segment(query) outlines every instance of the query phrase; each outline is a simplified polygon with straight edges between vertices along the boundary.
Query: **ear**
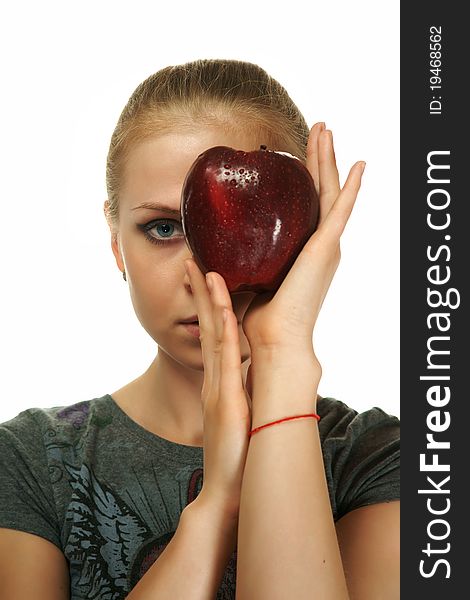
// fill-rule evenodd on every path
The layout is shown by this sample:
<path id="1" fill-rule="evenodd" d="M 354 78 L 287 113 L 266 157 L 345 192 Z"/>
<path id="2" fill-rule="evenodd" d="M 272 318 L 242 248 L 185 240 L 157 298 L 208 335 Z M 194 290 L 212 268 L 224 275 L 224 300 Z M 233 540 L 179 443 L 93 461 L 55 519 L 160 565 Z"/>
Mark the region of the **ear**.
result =
<path id="1" fill-rule="evenodd" d="M 103 209 L 111 234 L 111 247 L 118 267 L 121 272 L 124 271 L 125 267 L 121 252 L 119 241 L 119 236 L 118 232 L 113 231 L 108 215 L 108 207 L 109 203 L 106 199 Z"/>
<path id="2" fill-rule="evenodd" d="M 111 244 L 112 250 L 116 260 L 116 263 L 118 267 L 121 272 L 125 270 L 125 267 L 121 252 L 119 243 L 118 234 L 112 234 L 111 240 Z"/>

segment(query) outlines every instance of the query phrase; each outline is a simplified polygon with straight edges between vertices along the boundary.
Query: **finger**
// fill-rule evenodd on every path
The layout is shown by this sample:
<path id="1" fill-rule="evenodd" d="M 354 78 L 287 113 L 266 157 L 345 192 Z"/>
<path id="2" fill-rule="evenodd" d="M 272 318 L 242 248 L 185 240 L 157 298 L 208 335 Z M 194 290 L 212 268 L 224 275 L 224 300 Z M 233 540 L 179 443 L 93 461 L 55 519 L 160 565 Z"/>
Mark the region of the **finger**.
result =
<path id="1" fill-rule="evenodd" d="M 332 246 L 339 246 L 340 238 L 349 219 L 355 203 L 361 184 L 363 171 L 366 163 L 363 161 L 359 161 L 351 168 L 344 186 L 330 210 L 324 221 L 318 229 L 318 234 L 319 242 Z"/>
<path id="2" fill-rule="evenodd" d="M 220 274 L 214 271 L 206 273 L 206 279 L 210 279 L 212 282 L 212 288 L 210 295 L 212 305 L 219 307 L 221 310 L 225 307 L 233 311 L 232 299 L 224 279 Z M 219 324 L 220 325 L 224 322 L 220 319 Z M 219 332 L 222 336 L 222 327 Z"/>
<path id="3" fill-rule="evenodd" d="M 318 196 L 319 196 L 320 192 L 319 170 L 318 157 L 318 143 L 320 134 L 325 128 L 325 122 L 318 122 L 311 129 L 308 140 L 306 154 L 307 154 L 306 161 L 306 166 L 312 176 Z"/>
<path id="4" fill-rule="evenodd" d="M 319 224 L 325 219 L 339 194 L 341 190 L 339 179 L 339 175 L 336 163 L 332 134 L 331 130 L 323 130 L 320 135 L 318 146 L 319 158 L 318 156 L 319 164 L 320 198 L 320 213 Z"/>
<path id="5" fill-rule="evenodd" d="M 212 353 L 211 361 L 212 367 L 212 388 L 214 391 L 213 401 L 218 401 L 220 393 L 221 359 L 224 342 L 224 332 L 223 311 L 225 307 L 232 309 L 231 298 L 229 294 L 224 280 L 222 276 L 215 272 L 207 272 L 206 279 L 210 293 L 213 326 L 212 341 L 211 347 L 209 351 Z"/>
<path id="6" fill-rule="evenodd" d="M 237 317 L 231 309 L 222 309 L 226 311 L 226 319 L 223 325 L 223 339 L 220 366 L 220 393 L 219 402 L 226 405 L 229 410 L 234 397 L 245 397 L 241 370 L 241 357 Z"/>
<path id="7" fill-rule="evenodd" d="M 195 301 L 199 321 L 200 335 L 200 339 L 204 368 L 204 381 L 202 395 L 206 398 L 213 388 L 213 351 L 215 330 L 212 306 L 209 290 L 207 286 L 206 279 L 193 259 L 185 259 L 184 265 L 188 275 L 192 291 Z"/>
<path id="8" fill-rule="evenodd" d="M 186 259 L 184 262 L 188 275 L 190 279 L 191 287 L 195 299 L 201 334 L 206 333 L 210 335 L 213 333 L 214 329 L 212 310 L 212 302 L 207 284 L 206 278 L 200 270 L 196 262 L 192 259 Z"/>
<path id="9" fill-rule="evenodd" d="M 365 163 L 360 161 L 352 167 L 342 190 L 325 220 L 307 242 L 277 291 L 274 301 L 278 301 L 294 307 L 299 311 L 316 297 L 321 298 L 320 282 L 328 282 L 337 267 L 340 237 L 349 218 L 360 187 L 362 172 L 362 167 Z"/>

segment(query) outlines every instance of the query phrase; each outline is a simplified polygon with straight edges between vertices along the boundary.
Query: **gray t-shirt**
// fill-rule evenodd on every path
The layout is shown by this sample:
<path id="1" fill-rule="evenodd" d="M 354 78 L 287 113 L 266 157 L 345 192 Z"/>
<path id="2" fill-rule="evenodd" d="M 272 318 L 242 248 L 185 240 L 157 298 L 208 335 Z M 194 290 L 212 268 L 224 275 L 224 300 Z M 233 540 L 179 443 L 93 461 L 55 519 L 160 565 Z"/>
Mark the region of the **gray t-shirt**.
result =
<path id="1" fill-rule="evenodd" d="M 65 554 L 70 568 L 71 599 L 121 600 L 125 597 L 165 548 L 176 530 L 182 510 L 197 497 L 203 483 L 203 448 L 179 444 L 160 437 L 143 428 L 124 413 L 111 396 L 107 395 L 68 406 L 27 409 L 0 426 L 0 526 L 32 533 L 51 541 Z M 399 420 L 376 408 L 359 413 L 334 398 L 319 398 L 317 407 L 324 462 L 334 520 L 358 507 L 399 498 Z M 235 599 L 236 549 L 227 565 L 216 600 Z"/>

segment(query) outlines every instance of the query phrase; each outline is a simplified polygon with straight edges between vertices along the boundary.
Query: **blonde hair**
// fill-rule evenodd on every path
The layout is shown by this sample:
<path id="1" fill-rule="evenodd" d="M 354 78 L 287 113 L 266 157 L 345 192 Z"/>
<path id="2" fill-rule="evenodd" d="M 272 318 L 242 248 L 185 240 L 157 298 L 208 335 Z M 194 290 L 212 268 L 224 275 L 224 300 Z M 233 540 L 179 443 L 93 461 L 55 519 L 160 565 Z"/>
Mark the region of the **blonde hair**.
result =
<path id="1" fill-rule="evenodd" d="M 200 59 L 192 62 L 164 68 L 150 76 L 137 87 L 129 99 L 120 116 L 111 138 L 106 167 L 107 199 L 105 213 L 113 232 L 117 232 L 119 220 L 119 194 L 122 187 L 126 159 L 134 146 L 145 139 L 173 131 L 193 131 L 199 127 L 215 126 L 229 132 L 242 128 L 248 134 L 262 140 L 270 149 L 290 152 L 305 163 L 309 128 L 303 116 L 283 86 L 258 65 L 244 61 L 220 59 Z"/>

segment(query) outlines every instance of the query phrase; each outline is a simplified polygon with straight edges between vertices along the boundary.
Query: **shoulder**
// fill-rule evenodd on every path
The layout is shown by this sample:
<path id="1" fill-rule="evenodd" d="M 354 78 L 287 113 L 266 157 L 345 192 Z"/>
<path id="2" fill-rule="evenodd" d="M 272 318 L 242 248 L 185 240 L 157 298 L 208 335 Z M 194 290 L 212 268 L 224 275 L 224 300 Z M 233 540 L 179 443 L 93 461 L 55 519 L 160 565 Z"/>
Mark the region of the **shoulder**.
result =
<path id="1" fill-rule="evenodd" d="M 8 421 L 0 423 L 0 527 L 19 530 L 42 536 L 61 548 L 61 521 L 58 517 L 58 500 L 61 507 L 68 488 L 67 479 L 63 477 L 61 466 L 64 460 L 80 460 L 82 438 L 88 434 L 88 430 L 103 411 L 102 402 L 106 397 L 64 406 L 46 408 L 29 408 Z"/>
<path id="2" fill-rule="evenodd" d="M 319 397 L 317 411 L 321 418 L 319 426 L 322 445 L 328 449 L 334 446 L 336 453 L 342 449 L 351 452 L 355 447 L 363 453 L 369 454 L 375 450 L 390 444 L 397 449 L 400 436 L 400 422 L 398 418 L 387 413 L 379 407 L 374 407 L 360 413 L 337 399 L 328 397 Z"/>
<path id="3" fill-rule="evenodd" d="M 108 405 L 108 395 L 102 397 L 78 402 L 70 405 L 66 405 L 42 408 L 36 407 L 29 408 L 21 412 L 13 418 L 0 424 L 0 448 L 5 459 L 7 453 L 11 457 L 13 452 L 17 457 L 23 455 L 26 461 L 39 462 L 44 456 L 44 448 L 50 443 L 59 441 L 73 445 L 86 433 L 90 426 L 104 419 Z"/>
<path id="4" fill-rule="evenodd" d="M 323 397 L 318 400 L 317 411 L 321 418 L 319 425 L 325 468 L 335 520 L 357 507 L 399 499 L 400 479 L 399 469 L 400 455 L 400 422 L 398 418 L 387 413 L 377 406 L 360 413 L 335 398 Z"/>
<path id="5" fill-rule="evenodd" d="M 370 430 L 378 426 L 392 428 L 395 433 L 399 432 L 400 421 L 397 417 L 389 414 L 379 407 L 374 407 L 365 411 L 360 413 L 353 408 L 341 401 L 332 397 L 322 397 L 318 396 L 317 411 L 321 418 L 321 429 L 322 436 L 326 439 L 333 437 L 343 437 L 349 434 L 357 435 Z"/>

